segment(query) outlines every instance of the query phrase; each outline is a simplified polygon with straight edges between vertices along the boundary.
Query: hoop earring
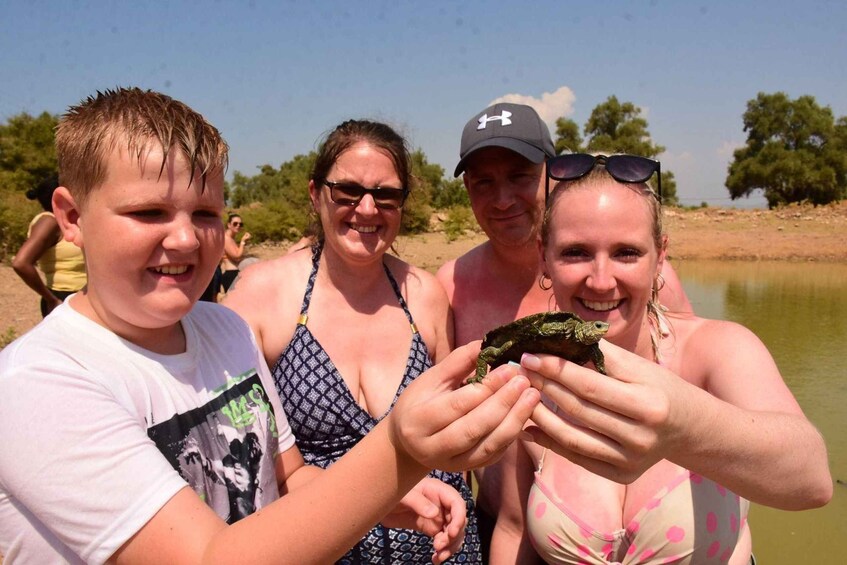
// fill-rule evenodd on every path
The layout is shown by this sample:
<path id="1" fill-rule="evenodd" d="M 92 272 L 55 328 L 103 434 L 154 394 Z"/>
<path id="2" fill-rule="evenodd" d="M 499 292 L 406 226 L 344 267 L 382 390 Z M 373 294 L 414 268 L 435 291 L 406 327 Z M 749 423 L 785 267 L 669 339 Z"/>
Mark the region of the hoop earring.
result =
<path id="1" fill-rule="evenodd" d="M 546 291 L 550 290 L 553 287 L 552 280 L 547 273 L 543 273 L 539 279 L 538 284 L 541 290 Z M 545 280 L 550 282 L 545 283 Z"/>
<path id="2" fill-rule="evenodd" d="M 665 287 L 666 282 L 661 273 L 656 276 L 652 289 L 651 302 L 658 304 L 659 302 L 659 294 L 661 290 Z"/>

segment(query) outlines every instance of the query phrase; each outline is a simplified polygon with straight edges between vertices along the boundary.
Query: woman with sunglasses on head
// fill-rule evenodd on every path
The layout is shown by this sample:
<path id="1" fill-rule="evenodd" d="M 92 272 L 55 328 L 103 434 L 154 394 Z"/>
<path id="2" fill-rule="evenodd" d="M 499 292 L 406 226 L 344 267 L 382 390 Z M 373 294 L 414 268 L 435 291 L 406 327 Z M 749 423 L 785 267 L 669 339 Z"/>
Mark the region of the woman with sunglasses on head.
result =
<path id="1" fill-rule="evenodd" d="M 239 273 L 239 264 L 244 257 L 245 248 L 252 235 L 247 231 L 241 237 L 240 241 L 236 241 L 236 237 L 241 231 L 244 225 L 241 216 L 233 213 L 229 215 L 225 233 L 225 238 L 224 251 L 221 263 L 221 269 L 222 273 L 220 283 L 224 292 L 227 292 Z"/>
<path id="2" fill-rule="evenodd" d="M 492 546 L 492 564 L 529 562 L 606 564 L 713 563 L 747 564 L 753 562 L 751 537 L 746 518 L 749 501 L 795 511 L 824 505 L 833 493 L 823 438 L 805 417 L 782 378 L 768 350 L 752 332 L 734 323 L 666 313 L 657 300 L 668 239 L 662 232 L 660 201 L 646 183 L 659 168 L 656 161 L 634 156 L 561 155 L 548 160 L 549 196 L 539 243 L 543 273 L 550 280 L 558 309 L 610 324 L 601 346 L 608 376 L 549 355 L 525 355 L 521 362 L 541 389 L 544 406 L 537 407 L 528 433 L 533 437 L 507 466 L 509 474 Z"/>
<path id="3" fill-rule="evenodd" d="M 307 463 L 327 468 L 362 439 L 391 409 L 405 386 L 452 349 L 452 327 L 446 295 L 434 276 L 388 253 L 400 230 L 402 210 L 411 186 L 410 162 L 405 140 L 385 124 L 363 120 L 350 120 L 337 126 L 319 148 L 308 191 L 320 227 L 314 246 L 247 268 L 223 304 L 238 312 L 251 326 L 270 366 L 298 445 Z M 340 563 L 429 563 L 432 553 L 431 539 L 408 530 L 382 528 L 378 524 Z M 455 561 L 466 563 L 481 563 L 471 492 L 461 474 L 436 471 L 431 475 L 453 486 L 464 498 L 460 519 L 468 518 L 464 544 Z"/>

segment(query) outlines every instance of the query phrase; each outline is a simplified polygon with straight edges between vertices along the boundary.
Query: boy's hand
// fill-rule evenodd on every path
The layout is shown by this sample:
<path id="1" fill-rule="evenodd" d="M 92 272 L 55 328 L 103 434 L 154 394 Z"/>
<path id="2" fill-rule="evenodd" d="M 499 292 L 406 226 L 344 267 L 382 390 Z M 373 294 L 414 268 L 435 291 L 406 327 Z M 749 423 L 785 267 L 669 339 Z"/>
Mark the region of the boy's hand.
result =
<path id="1" fill-rule="evenodd" d="M 504 365 L 490 372 L 480 384 L 461 386 L 475 368 L 480 342 L 476 341 L 457 349 L 441 362 L 420 376 L 402 393 L 390 415 L 390 437 L 396 448 L 427 467 L 450 471 L 459 471 L 484 466 L 496 460 L 519 433 L 540 399 L 539 391 L 531 388 L 527 378 L 518 374 L 518 366 Z"/>
<path id="2" fill-rule="evenodd" d="M 387 527 L 413 529 L 420 531 L 433 538 L 433 563 L 439 564 L 448 559 L 462 547 L 467 519 L 467 506 L 460 493 L 449 485 L 437 479 L 428 477 L 421 480 L 381 522 Z"/>

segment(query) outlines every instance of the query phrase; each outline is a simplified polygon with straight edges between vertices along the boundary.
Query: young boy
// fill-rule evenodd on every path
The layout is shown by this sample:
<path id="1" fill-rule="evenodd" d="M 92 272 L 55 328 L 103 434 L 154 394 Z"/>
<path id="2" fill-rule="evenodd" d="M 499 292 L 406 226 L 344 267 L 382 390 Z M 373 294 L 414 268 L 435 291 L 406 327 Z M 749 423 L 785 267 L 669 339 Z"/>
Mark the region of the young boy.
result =
<path id="1" fill-rule="evenodd" d="M 478 345 L 462 349 L 410 385 L 391 414 L 350 453 L 324 473 L 303 465 L 264 363 L 247 326 L 228 309 L 198 301 L 219 261 L 223 245 L 223 179 L 228 149 L 215 128 L 187 106 L 164 95 L 137 89 L 119 89 L 97 94 L 67 112 L 56 130 L 61 186 L 54 195 L 53 207 L 65 238 L 84 250 L 89 283 L 33 330 L 0 352 L 0 550 L 7 565 L 20 562 L 191 562 L 210 561 L 324 563 L 338 558 L 434 467 L 459 470 L 487 463 L 513 440 L 539 400 L 538 395 L 514 367 L 493 372 L 485 387 L 454 387 L 472 370 Z M 461 499 L 424 480 L 394 513 L 394 525 L 419 528 L 435 537 L 436 562 L 445 559 L 461 536 Z"/>

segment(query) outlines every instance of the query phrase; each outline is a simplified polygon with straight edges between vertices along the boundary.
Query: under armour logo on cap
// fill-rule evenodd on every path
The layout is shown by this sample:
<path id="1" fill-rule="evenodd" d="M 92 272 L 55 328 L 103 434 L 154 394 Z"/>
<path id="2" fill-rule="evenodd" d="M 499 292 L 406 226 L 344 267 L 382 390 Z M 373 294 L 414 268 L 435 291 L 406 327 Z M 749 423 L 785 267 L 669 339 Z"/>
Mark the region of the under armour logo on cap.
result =
<path id="1" fill-rule="evenodd" d="M 461 174 L 470 155 L 480 149 L 488 147 L 500 147 L 513 151 L 535 164 L 543 163 L 546 157 L 555 156 L 555 149 L 547 126 L 533 108 L 527 105 L 503 102 L 494 104 L 484 109 L 469 120 L 463 129 L 460 148 L 460 159 L 453 176 Z M 487 127 L 490 122 L 499 122 L 502 127 Z"/>
<path id="2" fill-rule="evenodd" d="M 477 130 L 481 130 L 485 129 L 488 122 L 493 121 L 500 120 L 502 126 L 512 125 L 511 117 L 513 113 L 504 109 L 499 116 L 496 115 L 489 117 L 486 113 L 479 117 Z"/>

